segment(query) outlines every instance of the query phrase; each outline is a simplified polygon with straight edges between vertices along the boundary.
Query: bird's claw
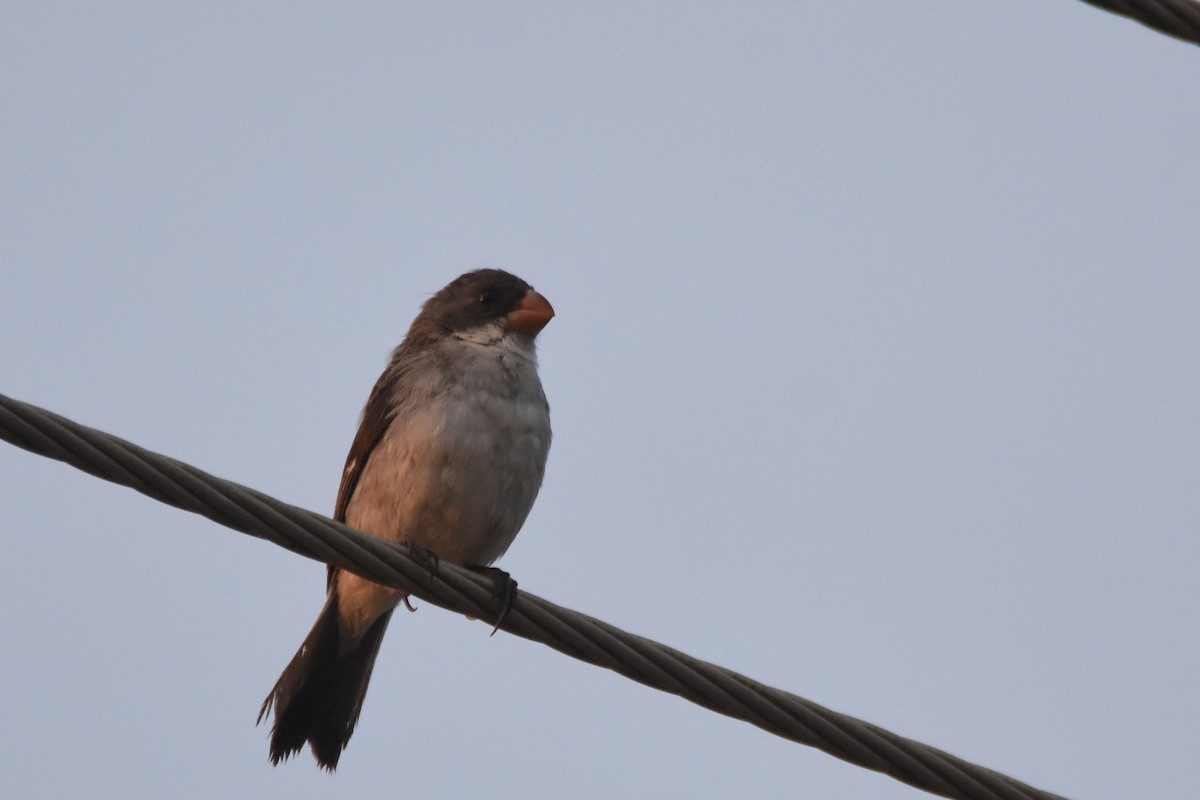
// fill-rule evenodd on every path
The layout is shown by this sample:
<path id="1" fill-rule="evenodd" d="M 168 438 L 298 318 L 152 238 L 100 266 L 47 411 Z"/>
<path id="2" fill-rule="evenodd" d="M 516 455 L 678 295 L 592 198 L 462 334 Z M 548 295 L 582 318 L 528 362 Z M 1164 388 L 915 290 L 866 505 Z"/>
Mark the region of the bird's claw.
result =
<path id="1" fill-rule="evenodd" d="M 409 556 L 420 565 L 426 568 L 431 579 L 435 576 L 440 565 L 440 561 L 437 555 L 429 547 L 406 540 Z"/>
<path id="2" fill-rule="evenodd" d="M 405 539 L 409 556 L 428 571 L 430 579 L 434 578 L 439 567 L 439 557 L 429 548 Z M 401 601 L 408 611 L 413 612 L 417 609 L 411 603 L 408 595 L 401 595 Z"/>
<path id="3" fill-rule="evenodd" d="M 491 578 L 493 583 L 492 592 L 493 597 L 499 602 L 500 609 L 490 635 L 494 635 L 500 628 L 504 620 L 514 605 L 518 592 L 518 584 L 507 572 L 493 567 L 484 567 L 472 566 L 468 568 L 483 576 Z"/>

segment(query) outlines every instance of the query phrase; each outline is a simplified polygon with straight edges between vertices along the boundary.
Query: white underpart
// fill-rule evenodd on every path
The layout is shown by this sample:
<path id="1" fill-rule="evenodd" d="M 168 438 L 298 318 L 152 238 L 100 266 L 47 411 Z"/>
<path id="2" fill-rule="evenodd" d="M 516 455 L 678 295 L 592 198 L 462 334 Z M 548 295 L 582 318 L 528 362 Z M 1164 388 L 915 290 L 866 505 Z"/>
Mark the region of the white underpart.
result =
<path id="1" fill-rule="evenodd" d="M 347 510 L 346 520 L 349 525 L 391 540 L 405 539 L 429 548 L 442 560 L 465 565 L 490 565 L 506 551 L 524 522 L 540 489 L 551 438 L 548 409 L 536 369 L 536 357 L 532 339 L 506 333 L 498 323 L 448 337 L 437 345 L 428 369 L 409 371 L 397 415 L 369 457 Z M 400 593 L 345 572 L 339 574 L 338 592 L 343 614 L 357 637 L 377 618 L 400 602 Z"/>

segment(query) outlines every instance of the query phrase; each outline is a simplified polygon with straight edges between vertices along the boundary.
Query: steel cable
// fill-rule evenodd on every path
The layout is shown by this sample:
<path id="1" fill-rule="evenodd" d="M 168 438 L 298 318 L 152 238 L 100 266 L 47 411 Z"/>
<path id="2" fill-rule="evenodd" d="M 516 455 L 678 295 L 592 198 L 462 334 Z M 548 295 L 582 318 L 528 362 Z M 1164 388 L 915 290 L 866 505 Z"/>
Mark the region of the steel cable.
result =
<path id="1" fill-rule="evenodd" d="M 522 591 L 501 626 L 505 631 L 548 646 L 574 658 L 612 670 L 645 685 L 674 694 L 710 710 L 749 722 L 776 735 L 819 749 L 838 758 L 881 773 L 934 794 L 965 800 L 1052 800 L 1061 797 L 1034 788 L 1009 777 L 764 684 Z M 220 524 L 272 542 L 301 555 L 348 569 L 369 579 L 408 591 L 433 605 L 493 622 L 497 611 L 488 580 L 448 563 L 431 569 L 425 560 L 412 558 L 404 548 L 161 455 L 31 405 L 0 395 L 0 438 L 32 452 L 59 460 L 97 477 L 125 485 L 162 502 L 206 517 Z"/>
<path id="2" fill-rule="evenodd" d="M 1126 16 L 1162 33 L 1196 44 L 1200 44 L 1200 3 L 1195 0 L 1084 0 L 1084 2 L 1117 14 Z"/>

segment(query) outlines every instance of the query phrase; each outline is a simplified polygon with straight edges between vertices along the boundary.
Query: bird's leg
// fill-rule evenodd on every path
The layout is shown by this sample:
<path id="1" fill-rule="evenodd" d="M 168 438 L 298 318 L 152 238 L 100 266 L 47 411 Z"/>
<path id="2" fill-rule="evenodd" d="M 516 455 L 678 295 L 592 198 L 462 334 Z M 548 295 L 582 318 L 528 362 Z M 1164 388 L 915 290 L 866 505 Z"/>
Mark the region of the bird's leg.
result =
<path id="1" fill-rule="evenodd" d="M 492 589 L 493 597 L 499 601 L 500 609 L 495 623 L 490 635 L 494 635 L 515 603 L 518 591 L 518 583 L 506 572 L 495 567 L 467 566 L 467 568 L 485 577 L 491 578 L 493 585 Z"/>

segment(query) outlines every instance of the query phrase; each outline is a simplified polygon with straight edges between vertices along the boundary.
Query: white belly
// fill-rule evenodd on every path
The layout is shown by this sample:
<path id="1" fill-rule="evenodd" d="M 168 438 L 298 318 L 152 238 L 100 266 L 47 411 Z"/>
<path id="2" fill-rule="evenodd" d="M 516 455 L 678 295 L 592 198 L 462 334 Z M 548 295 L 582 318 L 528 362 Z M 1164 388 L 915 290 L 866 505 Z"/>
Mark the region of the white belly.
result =
<path id="1" fill-rule="evenodd" d="M 441 401 L 395 420 L 371 454 L 347 509 L 347 524 L 390 540 L 408 540 L 431 549 L 439 558 L 458 564 L 487 565 L 503 555 L 524 522 L 540 487 L 549 443 L 548 414 L 535 404 L 469 396 Z"/>
<path id="2" fill-rule="evenodd" d="M 486 566 L 504 554 L 523 524 L 540 489 L 551 438 L 548 409 L 531 354 L 465 344 L 467 354 L 475 359 L 448 379 L 444 374 L 410 395 L 368 457 L 347 508 L 346 523 L 356 528 L 393 541 L 407 540 L 431 549 L 440 560 L 462 565 Z M 356 633 L 398 602 L 402 594 L 344 572 L 338 578 L 339 597 Z"/>

